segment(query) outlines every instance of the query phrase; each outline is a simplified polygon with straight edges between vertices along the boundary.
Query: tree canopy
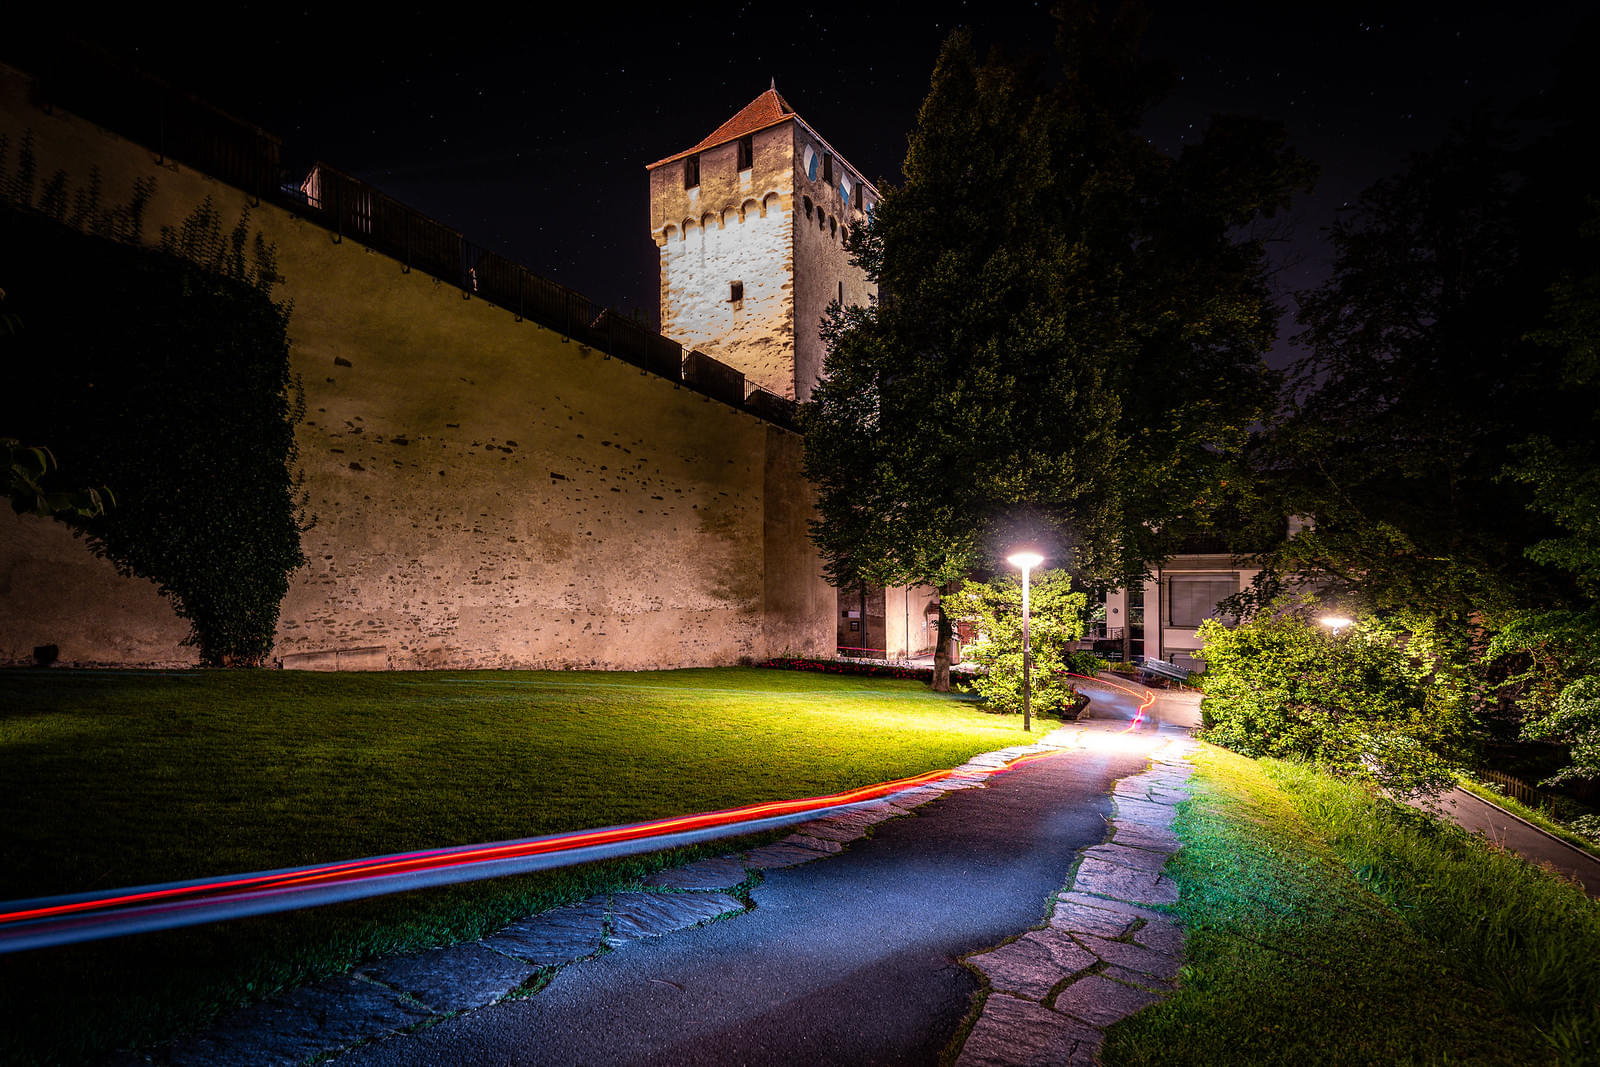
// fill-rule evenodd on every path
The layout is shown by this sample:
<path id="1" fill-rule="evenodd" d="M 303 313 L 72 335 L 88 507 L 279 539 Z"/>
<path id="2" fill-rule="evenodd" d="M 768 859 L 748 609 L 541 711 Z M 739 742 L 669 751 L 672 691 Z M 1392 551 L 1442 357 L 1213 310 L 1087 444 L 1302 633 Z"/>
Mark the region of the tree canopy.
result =
<path id="1" fill-rule="evenodd" d="M 828 349 L 824 377 L 804 410 L 807 474 L 820 490 L 814 536 L 836 585 L 928 583 L 943 587 L 994 564 L 1019 539 L 1038 543 L 1052 562 L 1090 583 L 1116 584 L 1165 554 L 1175 518 L 1204 516 L 1253 422 L 1267 412 L 1276 384 L 1261 358 L 1276 329 L 1260 238 L 1252 229 L 1313 180 L 1313 167 L 1286 146 L 1282 127 L 1255 119 L 1218 117 L 1200 141 L 1169 157 L 1138 132 L 1145 111 L 1171 85 L 1170 73 L 1138 57 L 1142 21 L 1130 6 L 1103 20 L 1092 3 L 1068 3 L 1055 11 L 1057 67 L 994 56 L 979 62 L 968 33 L 953 34 L 940 54 L 905 160 L 903 183 L 887 188 L 868 226 L 850 232 L 847 246 L 881 294 L 871 307 L 834 307 L 823 331 Z"/>

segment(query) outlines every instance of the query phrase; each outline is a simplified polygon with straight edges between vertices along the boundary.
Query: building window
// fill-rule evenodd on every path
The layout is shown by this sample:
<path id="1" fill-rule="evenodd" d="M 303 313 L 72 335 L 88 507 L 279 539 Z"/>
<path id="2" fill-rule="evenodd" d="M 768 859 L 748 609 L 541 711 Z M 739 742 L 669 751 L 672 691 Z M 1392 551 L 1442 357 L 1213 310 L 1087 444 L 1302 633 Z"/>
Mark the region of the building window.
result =
<path id="1" fill-rule="evenodd" d="M 737 304 L 741 304 L 744 294 L 744 290 L 742 281 L 733 281 L 730 285 L 730 302 Z"/>
<path id="2" fill-rule="evenodd" d="M 808 196 L 803 196 L 803 205 L 806 218 L 811 219 L 813 215 L 813 203 Z"/>
<path id="3" fill-rule="evenodd" d="M 837 237 L 837 221 L 831 215 L 829 218 L 829 223 L 830 237 Z"/>
<path id="4" fill-rule="evenodd" d="M 822 160 L 822 181 L 826 184 L 832 184 L 833 180 L 833 156 L 829 153 L 824 153 Z"/>
<path id="5" fill-rule="evenodd" d="M 841 280 L 838 284 L 838 301 L 842 306 L 844 300 L 843 284 Z"/>
<path id="6" fill-rule="evenodd" d="M 753 168 L 753 136 L 748 135 L 737 140 L 737 168 L 742 171 Z"/>
<path id="7" fill-rule="evenodd" d="M 1178 628 L 1197 628 L 1204 619 L 1218 617 L 1217 606 L 1220 601 L 1237 593 L 1239 589 L 1237 577 L 1232 574 L 1202 574 L 1198 575 L 1174 575 L 1167 578 L 1165 625 Z"/>
<path id="8" fill-rule="evenodd" d="M 691 155 L 685 159 L 684 178 L 684 189 L 694 188 L 700 186 L 700 175 L 699 160 L 697 155 Z"/>

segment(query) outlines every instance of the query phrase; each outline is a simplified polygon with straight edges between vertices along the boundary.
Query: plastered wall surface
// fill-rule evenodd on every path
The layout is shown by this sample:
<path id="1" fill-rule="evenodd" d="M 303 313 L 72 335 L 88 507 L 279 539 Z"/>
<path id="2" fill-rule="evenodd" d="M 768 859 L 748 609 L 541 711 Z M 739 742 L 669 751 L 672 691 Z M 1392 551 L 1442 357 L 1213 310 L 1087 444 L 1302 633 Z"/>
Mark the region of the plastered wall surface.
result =
<path id="1" fill-rule="evenodd" d="M 297 437 L 314 526 L 302 539 L 310 564 L 295 575 L 283 608 L 276 652 L 288 665 L 414 668 L 529 667 L 657 668 L 715 664 L 782 651 L 831 652 L 833 596 L 804 531 L 812 508 L 793 434 L 582 346 L 429 277 L 269 204 L 250 209 L 251 224 L 277 246 L 281 298 L 292 300 L 292 367 L 304 383 L 307 411 Z M 6 519 L 0 550 L 0 661 L 24 661 L 38 643 L 57 643 L 64 661 L 162 665 L 195 662 L 178 642 L 188 630 L 146 581 L 119 578 L 57 522 Z M 138 175 L 157 178 L 144 232 L 152 243 L 210 195 L 228 226 L 248 207 L 246 195 L 63 112 L 45 114 L 30 106 L 22 79 L 0 76 L 0 129 L 14 146 L 31 129 L 41 179 L 61 169 L 76 189 L 98 168 L 107 204 L 126 200 Z"/>

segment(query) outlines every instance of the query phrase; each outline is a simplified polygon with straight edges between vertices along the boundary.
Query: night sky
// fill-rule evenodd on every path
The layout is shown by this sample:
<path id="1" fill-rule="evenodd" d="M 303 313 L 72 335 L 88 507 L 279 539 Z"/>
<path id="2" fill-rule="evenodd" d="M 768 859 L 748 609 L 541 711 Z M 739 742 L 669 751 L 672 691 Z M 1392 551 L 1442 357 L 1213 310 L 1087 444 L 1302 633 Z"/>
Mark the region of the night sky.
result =
<path id="1" fill-rule="evenodd" d="M 694 144 L 775 81 L 790 104 L 852 163 L 881 185 L 894 183 L 939 45 L 955 25 L 972 26 L 980 45 L 1022 51 L 1047 49 L 1052 31 L 1047 4 L 993 3 L 750 5 L 689 9 L 660 4 L 648 18 L 596 3 L 576 15 L 505 20 L 467 3 L 416 8 L 374 6 L 359 16 L 247 4 L 191 20 L 141 21 L 93 30 L 91 38 L 285 140 L 288 159 L 301 168 L 318 159 L 357 175 L 484 245 L 608 305 L 654 317 L 657 299 L 656 250 L 648 235 L 646 164 Z M 1466 4 L 1216 5 L 1152 2 L 1147 50 L 1177 66 L 1182 78 L 1174 95 L 1149 117 L 1145 133 L 1168 151 L 1199 135 L 1210 113 L 1229 110 L 1283 119 L 1296 145 L 1324 168 L 1319 188 L 1299 205 L 1274 254 L 1281 297 L 1326 277 L 1329 256 L 1320 234 L 1340 206 L 1486 102 L 1506 106 L 1543 89 L 1588 5 L 1577 3 L 1488 7 Z M 1282 364 L 1291 355 L 1282 341 L 1271 361 Z"/>

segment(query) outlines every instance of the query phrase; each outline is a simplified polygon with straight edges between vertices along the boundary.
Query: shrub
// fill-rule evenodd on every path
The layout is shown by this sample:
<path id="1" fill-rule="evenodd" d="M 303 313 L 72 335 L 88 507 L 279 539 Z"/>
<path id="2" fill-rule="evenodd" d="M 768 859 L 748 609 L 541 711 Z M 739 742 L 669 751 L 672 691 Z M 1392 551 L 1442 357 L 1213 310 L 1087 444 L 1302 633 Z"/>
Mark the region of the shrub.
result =
<path id="1" fill-rule="evenodd" d="M 944 609 L 951 617 L 973 622 L 981 638 L 965 651 L 982 669 L 974 681 L 974 688 L 989 706 L 1002 712 L 1022 711 L 1023 654 L 1022 643 L 1022 593 L 1020 579 L 1007 578 L 988 583 L 970 582 L 944 600 Z M 1069 576 L 1062 570 L 1039 571 L 1030 581 L 1030 640 L 1032 664 L 1031 707 L 1036 714 L 1066 714 L 1073 706 L 1077 694 L 1065 676 L 1066 644 L 1082 636 L 1086 594 L 1072 591 Z"/>
<path id="2" fill-rule="evenodd" d="M 1202 710 L 1206 738 L 1245 754 L 1311 760 L 1339 776 L 1367 780 L 1402 796 L 1436 792 L 1452 784 L 1447 754 L 1464 735 L 1466 710 L 1463 688 L 1445 667 L 1425 633 L 1410 633 L 1368 617 L 1336 635 L 1294 613 L 1283 611 L 1264 614 L 1231 630 L 1210 619 L 1201 627 L 1207 678 Z"/>

